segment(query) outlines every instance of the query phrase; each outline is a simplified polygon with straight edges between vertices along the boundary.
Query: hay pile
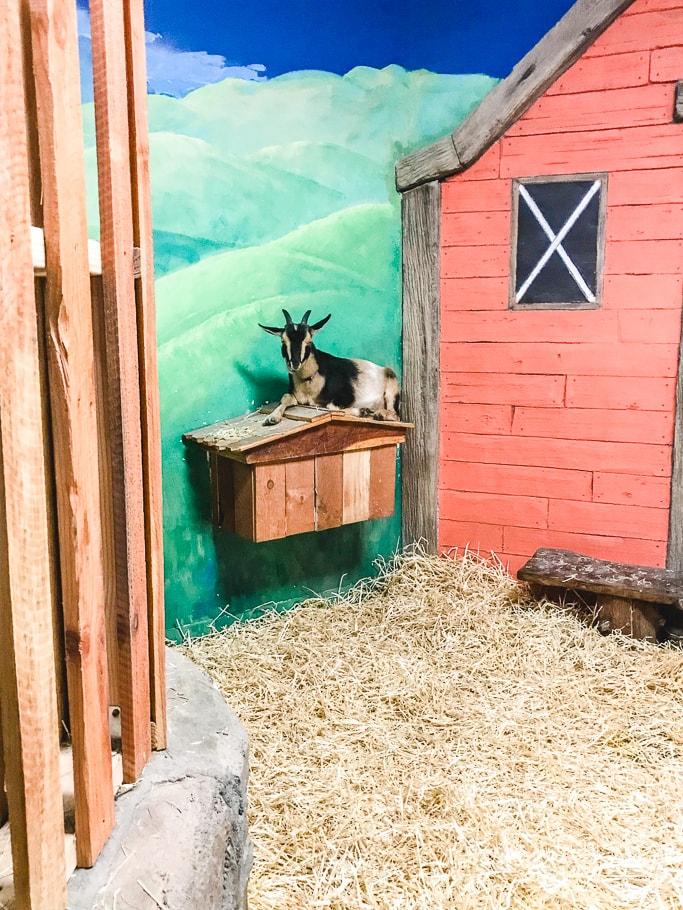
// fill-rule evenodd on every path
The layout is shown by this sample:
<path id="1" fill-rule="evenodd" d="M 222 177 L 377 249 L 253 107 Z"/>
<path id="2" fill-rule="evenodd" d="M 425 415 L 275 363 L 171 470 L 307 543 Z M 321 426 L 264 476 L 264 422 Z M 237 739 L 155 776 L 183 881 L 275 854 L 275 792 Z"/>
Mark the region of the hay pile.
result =
<path id="1" fill-rule="evenodd" d="M 185 652 L 212 674 L 251 736 L 250 828 L 256 849 L 250 886 L 250 910 L 297 910 L 346 908 L 492 910 L 679 908 L 683 907 L 683 651 L 634 642 L 619 636 L 602 637 L 567 612 L 531 603 L 504 571 L 470 557 L 454 560 L 431 558 L 416 552 L 403 556 L 373 585 L 358 585 L 349 597 L 326 603 L 310 601 L 285 615 L 274 615 L 186 645 Z"/>

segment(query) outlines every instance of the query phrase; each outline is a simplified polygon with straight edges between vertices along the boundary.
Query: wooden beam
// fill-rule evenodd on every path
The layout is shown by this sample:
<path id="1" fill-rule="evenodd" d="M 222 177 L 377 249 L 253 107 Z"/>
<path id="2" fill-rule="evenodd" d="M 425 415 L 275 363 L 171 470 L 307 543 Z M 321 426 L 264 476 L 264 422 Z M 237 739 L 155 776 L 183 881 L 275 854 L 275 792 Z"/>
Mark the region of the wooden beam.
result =
<path id="1" fill-rule="evenodd" d="M 441 192 L 439 183 L 433 182 L 406 192 L 402 197 L 403 299 L 403 347 L 402 418 L 416 425 L 407 437 L 402 454 L 402 532 L 404 544 L 423 540 L 428 552 L 436 552 L 438 537 L 438 504 L 440 332 L 440 238 Z"/>
<path id="2" fill-rule="evenodd" d="M 498 84 L 452 134 L 401 159 L 396 166 L 396 182 L 400 192 L 434 180 L 441 180 L 470 166 L 559 78 L 634 0 L 578 0 L 562 18 L 514 68 L 508 77 Z"/>
<path id="3" fill-rule="evenodd" d="M 29 171 L 22 72 L 22 41 L 17 0 L 0 5 L 0 247 L 0 283 L 3 298 L 0 319 L 0 636 L 3 648 L 0 663 L 0 700 L 2 704 L 2 728 L 17 906 L 34 910 L 57 910 L 66 906 L 66 878 L 59 766 L 59 751 L 46 499 L 45 449 L 30 230 Z"/>
<path id="4" fill-rule="evenodd" d="M 119 675 L 124 781 L 131 782 L 138 778 L 151 752 L 149 655 L 147 611 L 147 585 L 138 340 L 138 332 L 133 261 L 133 225 L 127 93 L 122 89 L 127 84 L 125 34 L 122 4 L 91 0 L 90 6 L 100 215 L 103 292 L 108 393 L 108 422 L 111 447 L 118 640 L 120 660 Z"/>
<path id="5" fill-rule="evenodd" d="M 145 32 L 142 0 L 124 0 L 124 10 L 126 34 L 128 89 L 134 244 L 139 251 L 140 280 L 136 282 L 142 427 L 145 524 L 147 552 L 147 577 L 151 686 L 151 714 L 154 732 L 154 748 L 163 749 L 166 745 L 165 625 L 164 590 L 161 437 L 157 358 L 152 219 L 149 162 L 150 157 L 147 118 L 147 84 L 145 58 Z"/>
<path id="6" fill-rule="evenodd" d="M 31 24 L 43 194 L 43 219 L 46 251 L 45 314 L 58 523 L 61 582 L 69 703 L 69 725 L 73 746 L 75 785 L 75 828 L 78 865 L 92 867 L 114 825 L 114 804 L 110 748 L 101 521 L 98 466 L 99 460 L 95 405 L 94 356 L 88 253 L 84 148 L 80 101 L 76 10 L 71 0 L 30 0 Z"/>

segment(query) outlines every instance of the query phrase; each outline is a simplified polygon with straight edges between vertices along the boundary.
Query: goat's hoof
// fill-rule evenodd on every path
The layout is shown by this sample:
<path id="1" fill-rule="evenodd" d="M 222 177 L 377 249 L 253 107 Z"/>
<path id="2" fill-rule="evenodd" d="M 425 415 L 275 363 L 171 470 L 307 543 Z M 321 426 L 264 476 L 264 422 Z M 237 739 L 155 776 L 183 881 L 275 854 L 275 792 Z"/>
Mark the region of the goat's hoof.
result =
<path id="1" fill-rule="evenodd" d="M 279 419 L 271 416 L 268 416 L 264 422 L 265 427 L 266 426 L 272 426 L 277 424 L 280 422 Z"/>

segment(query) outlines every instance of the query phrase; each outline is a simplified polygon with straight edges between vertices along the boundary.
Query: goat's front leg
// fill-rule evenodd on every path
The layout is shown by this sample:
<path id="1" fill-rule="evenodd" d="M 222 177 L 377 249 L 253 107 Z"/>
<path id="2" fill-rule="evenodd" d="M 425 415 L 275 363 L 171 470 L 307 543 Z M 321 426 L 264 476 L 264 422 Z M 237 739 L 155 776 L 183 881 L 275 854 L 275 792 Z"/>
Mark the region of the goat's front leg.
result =
<path id="1" fill-rule="evenodd" d="M 264 425 L 274 425 L 280 422 L 283 416 L 284 412 L 288 407 L 296 405 L 297 401 L 294 395 L 288 392 L 282 398 L 279 405 L 276 408 L 264 421 Z"/>

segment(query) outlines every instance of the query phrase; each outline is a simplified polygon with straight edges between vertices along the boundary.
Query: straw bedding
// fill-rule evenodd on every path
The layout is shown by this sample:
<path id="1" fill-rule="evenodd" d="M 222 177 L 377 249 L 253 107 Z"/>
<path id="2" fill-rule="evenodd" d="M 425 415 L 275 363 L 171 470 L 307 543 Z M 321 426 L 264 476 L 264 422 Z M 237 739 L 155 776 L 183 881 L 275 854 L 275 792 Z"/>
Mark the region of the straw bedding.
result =
<path id="1" fill-rule="evenodd" d="M 377 582 L 360 584 L 347 597 L 310 601 L 283 615 L 272 615 L 184 645 L 187 654 L 212 675 L 250 733 L 251 744 L 250 827 L 256 857 L 249 890 L 250 910 L 293 910 L 354 908 L 492 910 L 679 908 L 683 906 L 683 652 L 674 647 L 637 643 L 617 635 L 604 637 L 566 610 L 534 603 L 502 569 L 468 556 L 455 559 L 428 557 L 415 550 L 384 567 Z"/>

